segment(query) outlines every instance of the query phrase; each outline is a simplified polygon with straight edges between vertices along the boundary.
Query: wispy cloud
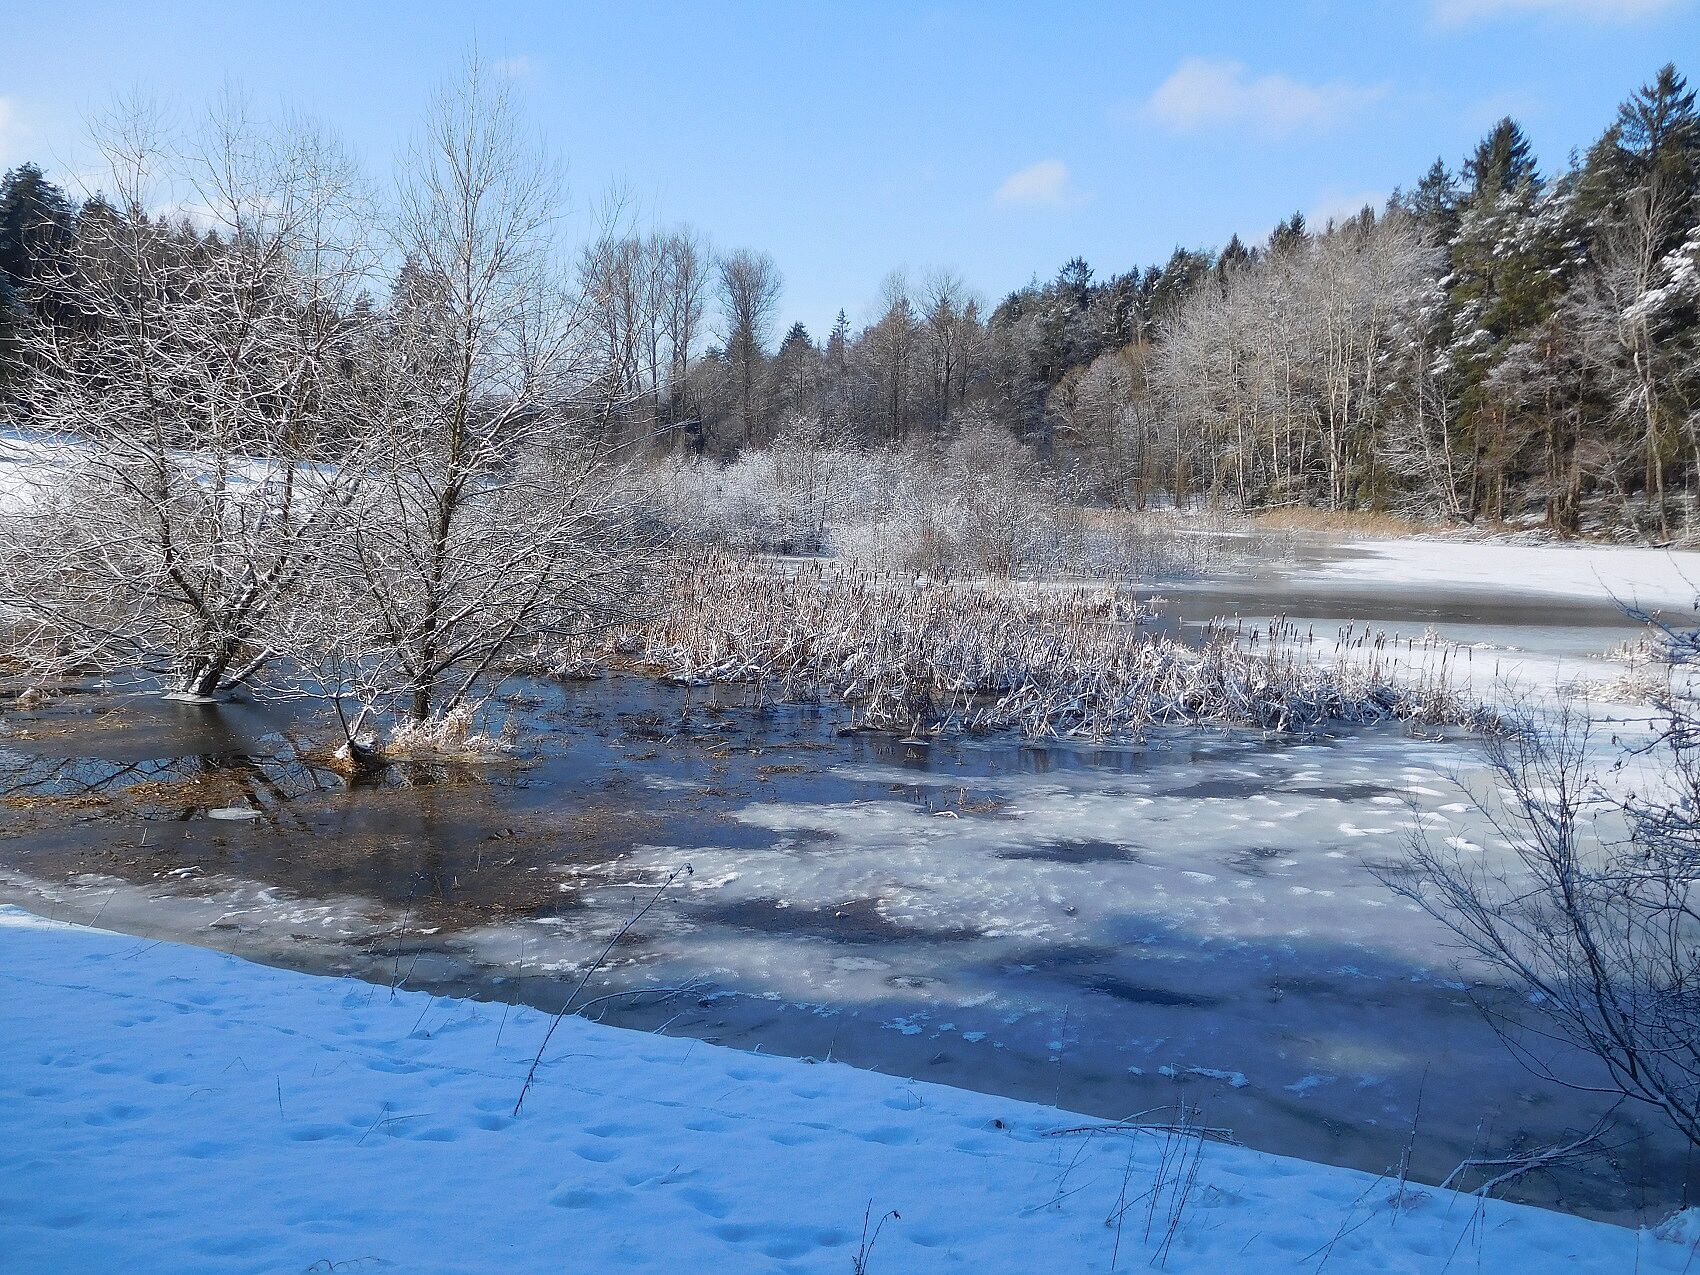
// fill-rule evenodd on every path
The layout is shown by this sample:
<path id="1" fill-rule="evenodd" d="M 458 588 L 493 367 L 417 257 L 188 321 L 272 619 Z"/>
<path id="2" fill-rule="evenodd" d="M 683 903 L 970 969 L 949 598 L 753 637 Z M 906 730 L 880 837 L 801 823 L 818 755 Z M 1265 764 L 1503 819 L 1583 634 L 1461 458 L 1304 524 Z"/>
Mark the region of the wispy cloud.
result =
<path id="1" fill-rule="evenodd" d="M 1434 18 L 1442 25 L 1461 25 L 1475 21 L 1532 15 L 1582 19 L 1592 21 L 1636 21 L 1674 9 L 1681 0 L 1434 0 Z"/>
<path id="2" fill-rule="evenodd" d="M 498 59 L 491 64 L 497 74 L 516 80 L 529 80 L 535 78 L 540 70 L 538 61 L 525 53 L 514 56 Z"/>
<path id="3" fill-rule="evenodd" d="M 1230 127 L 1283 136 L 1305 128 L 1328 128 L 1387 95 L 1385 87 L 1343 83 L 1307 84 L 1277 73 L 1253 76 L 1242 62 L 1191 57 L 1182 62 L 1142 106 L 1142 116 L 1179 132 L 1195 132 L 1214 127 Z"/>
<path id="4" fill-rule="evenodd" d="M 16 152 L 21 145 L 22 126 L 14 103 L 8 98 L 0 97 L 0 170 L 10 167 L 21 158 Z"/>
<path id="5" fill-rule="evenodd" d="M 1081 203 L 1086 198 L 1074 185 L 1067 166 L 1061 161 L 1053 159 L 1038 162 L 1009 175 L 994 193 L 995 202 L 1013 205 L 1059 207 Z"/>

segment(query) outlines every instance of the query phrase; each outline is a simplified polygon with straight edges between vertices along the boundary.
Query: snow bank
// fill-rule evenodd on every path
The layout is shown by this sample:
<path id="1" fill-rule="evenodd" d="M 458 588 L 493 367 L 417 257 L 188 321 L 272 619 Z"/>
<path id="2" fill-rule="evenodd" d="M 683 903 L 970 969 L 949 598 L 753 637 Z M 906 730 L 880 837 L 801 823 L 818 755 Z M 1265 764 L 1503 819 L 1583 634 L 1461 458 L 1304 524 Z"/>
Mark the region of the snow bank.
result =
<path id="1" fill-rule="evenodd" d="M 1397 582 L 1520 594 L 1539 593 L 1656 608 L 1692 609 L 1700 592 L 1700 552 L 1648 548 L 1573 544 L 1516 544 L 1421 538 L 1353 542 L 1350 548 L 1362 554 L 1300 572 L 1317 578 L 1382 583 Z"/>
<path id="2" fill-rule="evenodd" d="M 1393 1184 L 1364 1174 L 1207 1144 L 1190 1187 L 1159 1137 L 1046 1133 L 1085 1122 L 1055 1110 L 936 1086 L 567 1020 L 556 1033 L 538 1081 L 517 1120 L 512 1107 L 548 1021 L 538 1013 L 284 972 L 202 950 L 41 921 L 0 908 L 0 975 L 5 981 L 6 1027 L 0 1034 L 0 1093 L 9 1135 L 0 1146 L 0 1249 L 15 1272 L 456 1271 L 851 1271 L 866 1212 L 894 1211 L 867 1260 L 868 1272 L 994 1272 L 1138 1270 L 1154 1260 L 1174 1222 L 1164 1269 L 1180 1273 L 1302 1268 L 1393 1273 L 1440 1270 L 1452 1261 L 1479 1270 L 1681 1271 L 1691 1245 L 1549 1212 L 1431 1191 L 1409 1193 L 1395 1211 Z M 1154 1210 L 1143 1197 L 1161 1178 L 1168 1185 Z"/>

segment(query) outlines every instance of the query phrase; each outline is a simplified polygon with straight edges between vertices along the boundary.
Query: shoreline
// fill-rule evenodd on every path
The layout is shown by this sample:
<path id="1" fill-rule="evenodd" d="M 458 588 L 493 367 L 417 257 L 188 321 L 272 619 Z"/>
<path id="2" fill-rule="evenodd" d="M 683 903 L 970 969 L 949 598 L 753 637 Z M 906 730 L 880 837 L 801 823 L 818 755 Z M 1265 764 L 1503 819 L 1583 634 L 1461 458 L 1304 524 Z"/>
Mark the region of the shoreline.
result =
<path id="1" fill-rule="evenodd" d="M 6 1228 L 13 1257 L 180 1274 L 378 1260 L 414 1271 L 492 1272 L 543 1268 L 843 1270 L 861 1250 L 872 1269 L 915 1269 L 948 1255 L 980 1272 L 1026 1272 L 1043 1259 L 1083 1272 L 1156 1259 L 1175 1273 L 1286 1264 L 1326 1249 L 1342 1269 L 1416 1269 L 1461 1252 L 1491 1268 L 1680 1271 L 1692 1254 L 1682 1222 L 1664 1229 L 1684 1240 L 1247 1150 L 1172 1130 L 1133 1133 L 1040 1106 L 833 1065 L 764 1056 L 569 1018 L 560 1021 L 529 1093 L 524 1076 L 549 1026 L 544 1015 L 270 969 L 205 951 L 40 920 L 0 908 L 0 967 L 13 987 L 19 1027 L 0 1043 L 0 1083 L 31 1096 L 12 1104 L 15 1136 L 0 1154 L 0 1180 L 30 1176 L 27 1196 L 13 1189 Z M 477 1253 L 442 1257 L 441 1240 L 477 1222 L 494 1238 Z M 862 1243 L 862 1218 L 895 1212 L 870 1255 Z M 592 1207 L 609 1223 L 587 1232 L 576 1219 Z M 1141 1196 L 1156 1193 L 1151 1226 Z M 1119 1208 L 1138 1218 L 1114 1227 Z"/>

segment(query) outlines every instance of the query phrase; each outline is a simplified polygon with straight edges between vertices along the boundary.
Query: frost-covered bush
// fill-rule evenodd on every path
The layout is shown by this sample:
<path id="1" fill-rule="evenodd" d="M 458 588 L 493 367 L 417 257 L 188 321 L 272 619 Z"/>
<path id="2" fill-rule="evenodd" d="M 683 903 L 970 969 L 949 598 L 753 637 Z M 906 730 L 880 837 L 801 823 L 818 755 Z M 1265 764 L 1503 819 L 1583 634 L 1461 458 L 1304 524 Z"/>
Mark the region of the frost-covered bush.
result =
<path id="1" fill-rule="evenodd" d="M 674 457 L 661 462 L 655 468 L 652 500 L 663 519 L 680 531 L 710 545 L 742 550 L 783 553 L 819 553 L 827 550 L 829 532 L 843 518 L 857 490 L 865 490 L 873 473 L 873 457 L 831 443 L 819 421 L 795 417 L 781 430 L 770 448 L 748 450 L 726 465 L 701 457 Z"/>
<path id="2" fill-rule="evenodd" d="M 941 578 L 984 576 L 1007 578 L 1026 573 L 1067 571 L 1078 556 L 1080 516 L 1053 475 L 1047 473 L 1025 447 L 984 418 L 971 416 L 951 440 L 940 445 L 916 447 L 887 457 L 888 474 L 868 504 L 850 511 L 832 542 L 839 555 L 879 568 Z"/>
<path id="3" fill-rule="evenodd" d="M 749 552 L 832 557 L 889 574 L 942 580 L 1065 577 L 1118 583 L 1197 573 L 1222 556 L 1227 546 L 1219 521 L 1198 513 L 1087 507 L 1073 478 L 1043 465 L 1031 450 L 981 413 L 969 410 L 950 436 L 899 447 L 863 449 L 836 442 L 816 420 L 794 417 L 768 448 L 748 450 L 727 465 L 700 458 L 673 458 L 656 464 L 650 496 L 660 518 L 694 546 Z"/>
<path id="4" fill-rule="evenodd" d="M 979 575 L 1006 577 L 1030 571 L 1066 569 L 1080 558 L 1081 518 L 1057 482 L 1018 441 L 983 417 L 971 417 L 948 441 L 863 451 L 833 441 L 818 421 L 794 417 L 767 448 L 748 450 L 727 466 L 696 458 L 674 459 L 658 465 L 655 500 L 663 518 L 699 542 L 746 551 L 832 555 L 886 571 L 946 578 Z"/>

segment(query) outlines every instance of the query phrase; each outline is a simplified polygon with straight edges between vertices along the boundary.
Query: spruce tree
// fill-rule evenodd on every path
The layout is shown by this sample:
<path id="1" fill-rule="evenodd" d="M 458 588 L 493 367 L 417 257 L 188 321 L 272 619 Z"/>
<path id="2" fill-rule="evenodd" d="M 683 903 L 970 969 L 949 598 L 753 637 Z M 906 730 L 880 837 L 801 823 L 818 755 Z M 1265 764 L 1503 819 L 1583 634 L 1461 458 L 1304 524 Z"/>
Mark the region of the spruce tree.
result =
<path id="1" fill-rule="evenodd" d="M 834 373 L 842 373 L 846 368 L 849 343 L 849 325 L 846 312 L 841 308 L 838 312 L 825 346 L 827 361 Z"/>
<path id="2" fill-rule="evenodd" d="M 1678 248 L 1700 202 L 1700 116 L 1696 112 L 1696 96 L 1673 65 L 1666 64 L 1655 78 L 1619 106 L 1616 118 L 1587 153 L 1579 194 L 1581 209 L 1597 233 L 1625 220 L 1634 201 L 1657 223 L 1652 228 L 1661 254 Z"/>
<path id="3" fill-rule="evenodd" d="M 1444 244 L 1450 241 L 1457 229 L 1460 207 L 1460 190 L 1458 180 L 1443 160 L 1438 158 L 1410 192 L 1396 192 L 1389 205 L 1400 208 L 1418 219 L 1433 243 Z"/>
<path id="4" fill-rule="evenodd" d="M 1225 286 L 1230 275 L 1238 268 L 1250 263 L 1254 257 L 1235 232 L 1224 247 L 1217 260 L 1215 270 L 1216 278 L 1219 285 Z"/>
<path id="5" fill-rule="evenodd" d="M 1696 113 L 1696 96 L 1672 63 L 1663 66 L 1651 84 L 1645 85 L 1620 106 L 1614 130 L 1616 145 L 1623 157 L 1629 177 L 1638 184 L 1660 181 L 1685 200 L 1682 212 L 1693 197 L 1695 181 L 1700 174 L 1700 117 Z"/>
<path id="6" fill-rule="evenodd" d="M 17 287 L 40 275 L 47 263 L 62 254 L 71 236 L 76 211 L 61 189 L 47 180 L 38 166 L 26 163 L 0 177 L 0 271 Z"/>
<path id="7" fill-rule="evenodd" d="M 1478 145 L 1464 167 L 1464 180 L 1469 187 L 1471 203 L 1479 203 L 1482 199 L 1521 191 L 1531 198 L 1539 189 L 1541 181 L 1530 143 L 1519 125 L 1508 116 L 1498 121 Z"/>
<path id="8" fill-rule="evenodd" d="M 1069 260 L 1059 271 L 1056 283 L 1059 290 L 1077 310 L 1085 310 L 1091 298 L 1093 270 L 1083 258 L 1077 256 Z"/>
<path id="9" fill-rule="evenodd" d="M 1272 256 L 1300 248 L 1308 241 L 1309 235 L 1305 218 L 1301 212 L 1295 212 L 1290 218 L 1278 224 L 1271 233 L 1268 247 Z"/>
<path id="10" fill-rule="evenodd" d="M 38 302 L 32 294 L 32 284 L 56 267 L 71 241 L 75 216 L 74 207 L 59 187 L 46 180 L 40 167 L 27 163 L 7 172 L 0 180 L 0 385 L 16 376 L 15 331 Z"/>
<path id="11" fill-rule="evenodd" d="M 1467 190 L 1449 246 L 1448 329 L 1452 342 L 1445 354 L 1461 380 L 1463 416 L 1471 444 L 1469 514 L 1503 517 L 1508 511 L 1508 489 L 1517 477 L 1522 434 L 1529 423 L 1520 416 L 1530 399 L 1520 392 L 1517 375 L 1503 366 L 1521 338 L 1545 324 L 1562 298 L 1574 210 L 1573 181 L 1547 191 L 1525 134 L 1509 117 L 1494 125 L 1464 165 Z"/>

